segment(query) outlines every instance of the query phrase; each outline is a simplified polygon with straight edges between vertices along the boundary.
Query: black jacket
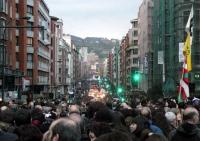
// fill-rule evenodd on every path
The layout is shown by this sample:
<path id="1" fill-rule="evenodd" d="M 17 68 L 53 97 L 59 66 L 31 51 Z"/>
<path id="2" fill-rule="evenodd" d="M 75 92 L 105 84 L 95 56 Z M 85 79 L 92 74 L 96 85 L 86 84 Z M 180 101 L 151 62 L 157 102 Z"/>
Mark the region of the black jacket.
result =
<path id="1" fill-rule="evenodd" d="M 188 123 L 184 123 L 175 130 L 170 133 L 169 140 L 172 141 L 200 141 L 200 129 L 195 125 Z"/>

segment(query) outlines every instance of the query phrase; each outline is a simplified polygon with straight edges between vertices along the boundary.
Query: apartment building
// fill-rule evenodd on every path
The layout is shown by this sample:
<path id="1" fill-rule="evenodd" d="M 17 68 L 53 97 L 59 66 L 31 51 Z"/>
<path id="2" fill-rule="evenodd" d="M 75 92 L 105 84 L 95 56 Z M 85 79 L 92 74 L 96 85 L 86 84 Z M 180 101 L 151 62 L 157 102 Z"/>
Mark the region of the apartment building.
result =
<path id="1" fill-rule="evenodd" d="M 7 37 L 6 38 L 7 40 L 5 44 L 6 51 L 2 53 L 6 56 L 6 68 L 10 68 L 8 69 L 15 72 L 19 72 L 23 73 L 23 79 L 18 77 L 14 77 L 13 83 L 14 87 L 19 86 L 20 91 L 23 91 L 22 86 L 23 82 L 21 80 L 29 81 L 27 84 L 27 90 L 31 91 L 34 93 L 48 92 L 48 88 L 50 84 L 50 46 L 51 26 L 50 28 L 51 20 L 49 14 L 49 9 L 44 0 L 1 0 L 2 5 L 0 4 L 3 8 L 1 14 L 3 18 L 1 18 L 1 22 L 4 22 L 2 26 L 7 25 L 13 28 L 9 28 Z M 9 87 L 12 84 L 6 84 L 5 87 Z M 14 89 L 4 88 L 8 91 L 10 91 Z"/>
<path id="2" fill-rule="evenodd" d="M 183 61 L 179 57 L 180 52 L 179 51 L 179 47 L 185 42 L 186 36 L 185 27 L 189 17 L 190 11 L 193 5 L 194 10 L 193 25 L 193 34 L 192 57 L 192 64 L 193 68 L 189 75 L 189 85 L 191 93 L 195 94 L 199 93 L 200 89 L 200 81 L 199 77 L 200 71 L 200 51 L 199 53 L 200 47 L 200 25 L 199 27 L 200 21 L 200 0 L 178 0 L 174 1 L 162 0 L 153 0 L 154 4 L 153 13 L 153 29 L 154 33 L 152 37 L 154 53 L 153 56 L 154 60 L 153 67 L 153 85 L 159 85 L 160 83 L 164 83 L 163 90 L 164 88 L 164 94 L 168 95 L 177 94 L 177 87 L 179 83 L 181 76 L 182 65 Z M 163 58 L 162 61 L 161 63 L 160 58 Z M 160 54 L 161 51 L 162 57 Z"/>
<path id="3" fill-rule="evenodd" d="M 152 46 L 152 19 L 153 1 L 151 0 L 143 0 L 143 1 L 139 9 L 138 18 L 138 44 L 139 54 L 139 58 L 140 64 L 139 62 L 140 67 L 140 71 L 142 74 L 142 80 L 140 84 L 140 88 L 141 87 L 143 91 L 147 92 L 150 87 L 151 89 L 152 85 L 152 78 L 153 62 L 152 51 L 153 53 Z"/>
<path id="4" fill-rule="evenodd" d="M 138 40 L 138 19 L 135 19 L 131 21 L 132 26 L 130 30 L 129 28 L 128 34 L 129 40 L 128 47 L 126 49 L 126 88 L 129 90 L 134 89 L 138 89 L 138 86 L 134 87 L 133 86 L 131 80 L 131 75 L 134 71 L 138 71 L 139 69 L 139 63 Z"/>
<path id="5" fill-rule="evenodd" d="M 120 83 L 119 85 L 123 86 L 125 89 L 126 85 L 126 74 L 127 76 L 126 69 L 126 48 L 128 48 L 129 44 L 129 37 L 127 33 L 126 35 L 122 40 L 120 46 L 119 55 L 120 55 L 119 59 L 120 57 Z"/>

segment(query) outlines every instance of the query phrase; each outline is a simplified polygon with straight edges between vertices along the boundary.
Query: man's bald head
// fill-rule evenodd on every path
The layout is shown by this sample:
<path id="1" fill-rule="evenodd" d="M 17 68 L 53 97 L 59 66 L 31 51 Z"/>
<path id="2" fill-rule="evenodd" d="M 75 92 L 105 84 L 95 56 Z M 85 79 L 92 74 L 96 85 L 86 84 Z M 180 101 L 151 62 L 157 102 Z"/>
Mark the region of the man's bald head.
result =
<path id="1" fill-rule="evenodd" d="M 189 107 L 185 109 L 183 115 L 183 120 L 187 122 L 194 123 L 192 124 L 197 124 L 199 121 L 199 113 L 196 108 L 192 107 Z"/>

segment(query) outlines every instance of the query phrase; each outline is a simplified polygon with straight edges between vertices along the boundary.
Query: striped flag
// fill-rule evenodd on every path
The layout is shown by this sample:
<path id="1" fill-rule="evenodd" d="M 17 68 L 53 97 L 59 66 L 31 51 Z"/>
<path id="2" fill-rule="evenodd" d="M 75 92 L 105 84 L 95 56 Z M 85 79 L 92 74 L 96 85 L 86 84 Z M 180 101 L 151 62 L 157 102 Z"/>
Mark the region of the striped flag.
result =
<path id="1" fill-rule="evenodd" d="M 180 81 L 179 91 L 178 100 L 179 103 L 185 101 L 186 101 L 190 94 L 189 93 L 189 87 L 188 83 L 189 85 L 188 73 L 187 64 L 185 60 L 184 62 L 182 72 L 182 77 Z"/>
<path id="2" fill-rule="evenodd" d="M 189 89 L 189 80 L 188 76 L 189 76 L 188 74 L 192 69 L 191 51 L 192 43 L 193 26 L 193 6 L 192 6 L 188 21 L 186 25 L 186 29 L 187 35 L 184 47 L 183 52 L 185 59 L 183 64 L 182 75 L 180 82 L 179 90 L 178 101 L 179 103 L 182 102 L 186 101 L 189 96 L 190 96 Z"/>

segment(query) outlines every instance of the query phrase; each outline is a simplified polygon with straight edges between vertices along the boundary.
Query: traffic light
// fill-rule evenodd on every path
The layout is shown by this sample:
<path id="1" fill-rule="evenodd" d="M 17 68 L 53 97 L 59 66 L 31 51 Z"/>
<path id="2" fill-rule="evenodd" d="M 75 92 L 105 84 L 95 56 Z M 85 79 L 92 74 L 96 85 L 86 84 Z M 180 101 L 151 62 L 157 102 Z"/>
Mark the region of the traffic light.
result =
<path id="1" fill-rule="evenodd" d="M 136 71 L 134 71 L 131 75 L 131 79 L 133 83 L 137 83 L 141 80 L 141 76 L 140 72 Z"/>
<path id="2" fill-rule="evenodd" d="M 122 93 L 123 91 L 123 90 L 120 86 L 117 90 L 117 93 Z"/>

